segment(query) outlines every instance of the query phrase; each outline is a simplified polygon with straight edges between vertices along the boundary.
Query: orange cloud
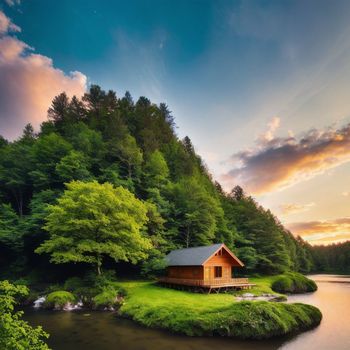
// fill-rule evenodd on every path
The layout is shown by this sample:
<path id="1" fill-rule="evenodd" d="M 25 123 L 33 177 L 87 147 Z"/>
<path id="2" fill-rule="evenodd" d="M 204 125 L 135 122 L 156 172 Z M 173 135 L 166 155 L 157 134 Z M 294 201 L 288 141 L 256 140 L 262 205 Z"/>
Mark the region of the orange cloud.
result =
<path id="1" fill-rule="evenodd" d="M 304 212 L 310 210 L 310 208 L 314 206 L 316 204 L 312 202 L 311 203 L 303 204 L 292 203 L 288 203 L 280 205 L 280 210 L 283 215 L 287 215 L 296 213 L 300 212 Z"/>
<path id="2" fill-rule="evenodd" d="M 348 241 L 350 240 L 350 233 L 348 234 L 343 234 L 328 236 L 314 240 L 312 240 L 308 243 L 310 243 L 313 245 L 326 245 Z"/>
<path id="3" fill-rule="evenodd" d="M 230 185 L 239 184 L 248 192 L 255 194 L 260 194 L 282 189 L 311 178 L 328 170 L 350 161 L 350 123 L 339 130 L 335 130 L 331 128 L 324 130 L 311 130 L 302 137 L 298 139 L 291 135 L 285 138 L 273 138 L 267 142 L 262 142 L 258 140 L 256 146 L 252 149 L 247 150 L 234 154 L 231 159 L 237 165 L 226 174 L 222 176 L 223 181 Z"/>
<path id="4" fill-rule="evenodd" d="M 23 42 L 7 34 L 13 25 L 9 19 L 7 21 L 2 20 L 3 16 L 7 18 L 0 10 L 0 31 L 5 29 L 5 33 L 0 39 L 0 134 L 11 139 L 15 138 L 19 135 L 19 131 L 27 123 L 31 122 L 36 129 L 42 121 L 46 119 L 47 111 L 53 98 L 64 90 L 69 97 L 75 95 L 80 96 L 85 92 L 87 79 L 85 75 L 80 72 L 75 71 L 67 75 L 61 70 L 55 68 L 51 59 L 45 56 L 31 52 L 33 49 Z"/>
<path id="5" fill-rule="evenodd" d="M 287 224 L 287 228 L 295 235 L 299 235 L 309 242 L 313 244 L 332 243 L 341 242 L 350 239 L 350 217 L 345 217 L 332 220 L 320 221 L 299 222 L 295 223 Z"/>

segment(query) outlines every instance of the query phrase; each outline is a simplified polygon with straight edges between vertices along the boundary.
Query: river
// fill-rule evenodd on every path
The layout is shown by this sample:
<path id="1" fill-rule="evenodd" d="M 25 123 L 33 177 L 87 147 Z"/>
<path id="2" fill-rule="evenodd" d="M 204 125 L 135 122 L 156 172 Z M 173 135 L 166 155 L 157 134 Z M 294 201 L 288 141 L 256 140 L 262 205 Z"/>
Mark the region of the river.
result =
<path id="1" fill-rule="evenodd" d="M 321 325 L 312 330 L 290 338 L 281 338 L 265 341 L 241 341 L 224 338 L 194 338 L 176 335 L 161 331 L 144 328 L 130 321 L 116 318 L 113 314 L 105 312 L 88 312 L 84 311 L 62 312 L 29 309 L 25 309 L 25 318 L 33 325 L 42 325 L 45 330 L 50 333 L 49 346 L 55 350 L 74 350 L 78 349 L 91 350 L 113 350 L 117 349 L 130 350 L 159 350 L 163 349 L 198 350 L 214 349 L 223 350 L 270 350 L 275 349 L 292 350 L 350 350 L 350 276 L 322 275 L 313 275 L 309 277 L 315 280 L 318 285 L 318 291 L 314 293 L 290 296 L 288 302 L 303 302 L 317 306 L 322 311 L 323 317 Z"/>

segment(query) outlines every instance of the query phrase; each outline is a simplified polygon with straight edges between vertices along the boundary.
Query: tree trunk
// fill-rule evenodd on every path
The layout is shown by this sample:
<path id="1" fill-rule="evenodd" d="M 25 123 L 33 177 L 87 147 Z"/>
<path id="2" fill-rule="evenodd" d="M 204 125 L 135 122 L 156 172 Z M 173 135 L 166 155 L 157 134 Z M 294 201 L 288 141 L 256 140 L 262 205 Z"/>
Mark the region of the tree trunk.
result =
<path id="1" fill-rule="evenodd" d="M 132 167 L 130 163 L 128 163 L 128 178 L 131 179 L 132 177 Z"/>
<path id="2" fill-rule="evenodd" d="M 101 268 L 102 262 L 100 257 L 98 257 L 97 260 L 97 275 L 101 275 L 102 271 Z"/>
<path id="3" fill-rule="evenodd" d="M 187 225 L 186 236 L 186 248 L 190 247 L 189 246 L 190 236 L 189 228 Z"/>

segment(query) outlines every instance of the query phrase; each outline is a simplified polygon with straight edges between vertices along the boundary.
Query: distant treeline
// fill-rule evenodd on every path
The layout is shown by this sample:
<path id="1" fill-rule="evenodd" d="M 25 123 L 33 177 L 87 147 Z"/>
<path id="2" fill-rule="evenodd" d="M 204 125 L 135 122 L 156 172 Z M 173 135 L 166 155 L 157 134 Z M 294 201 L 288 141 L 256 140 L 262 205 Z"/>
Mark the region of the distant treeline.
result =
<path id="1" fill-rule="evenodd" d="M 331 272 L 346 273 L 350 273 L 350 241 L 347 242 L 328 245 L 314 246 L 312 249 L 312 253 L 314 261 L 314 268 L 316 271 Z"/>
<path id="2" fill-rule="evenodd" d="M 128 92 L 120 98 L 112 91 L 105 91 L 94 84 L 81 100 L 75 97 L 69 99 L 64 92 L 55 98 L 48 112 L 48 121 L 43 123 L 37 135 L 30 124 L 26 126 L 21 137 L 17 141 L 9 142 L 0 136 L 0 265 L 4 276 L 23 276 L 30 273 L 42 276 L 53 276 L 53 272 L 45 274 L 51 268 L 48 256 L 40 256 L 33 251 L 48 238 L 48 233 L 43 229 L 48 205 L 55 203 L 65 190 L 65 184 L 74 180 L 106 182 L 123 187 L 143 201 L 151 204 L 144 233 L 152 241 L 153 247 L 148 256 L 137 268 L 145 274 L 152 274 L 162 267 L 162 258 L 170 249 L 223 242 L 232 249 L 246 265 L 246 271 L 273 274 L 291 270 L 306 273 L 316 269 L 328 269 L 349 266 L 349 244 L 314 248 L 300 238 L 295 238 L 270 211 L 263 208 L 237 185 L 230 193 L 224 192 L 219 183 L 214 182 L 203 161 L 196 153 L 190 139 L 186 137 L 181 140 L 176 136 L 174 119 L 166 104 L 155 105 L 148 98 L 140 97 L 136 103 Z M 63 274 L 71 270 L 75 265 L 67 265 Z M 113 263 L 106 258 L 104 262 L 113 267 Z"/>

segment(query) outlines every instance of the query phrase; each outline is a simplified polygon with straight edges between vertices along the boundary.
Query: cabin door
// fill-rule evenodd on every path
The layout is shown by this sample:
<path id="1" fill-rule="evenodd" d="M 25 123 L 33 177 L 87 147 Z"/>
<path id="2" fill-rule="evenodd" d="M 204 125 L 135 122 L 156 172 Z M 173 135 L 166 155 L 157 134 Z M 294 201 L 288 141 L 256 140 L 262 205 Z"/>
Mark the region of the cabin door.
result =
<path id="1" fill-rule="evenodd" d="M 210 267 L 204 267 L 204 280 L 209 280 L 210 278 L 210 269 L 211 271 Z"/>

